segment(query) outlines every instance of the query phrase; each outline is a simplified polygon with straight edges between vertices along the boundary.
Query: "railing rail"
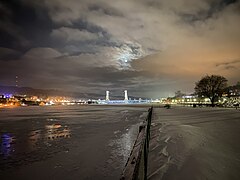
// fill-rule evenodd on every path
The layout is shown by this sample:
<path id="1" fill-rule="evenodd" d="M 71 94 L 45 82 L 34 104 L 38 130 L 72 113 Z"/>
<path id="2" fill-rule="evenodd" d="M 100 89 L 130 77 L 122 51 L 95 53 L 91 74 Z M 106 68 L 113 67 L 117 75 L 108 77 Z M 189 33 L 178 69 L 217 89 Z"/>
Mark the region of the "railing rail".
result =
<path id="1" fill-rule="evenodd" d="M 148 115 L 146 119 L 143 123 L 144 124 L 139 127 L 139 132 L 136 140 L 132 149 L 131 153 L 125 166 L 122 175 L 121 180 L 146 180 L 147 178 L 147 171 L 148 155 L 150 136 L 150 129 L 152 116 L 153 108 L 152 106 L 148 111 Z"/>

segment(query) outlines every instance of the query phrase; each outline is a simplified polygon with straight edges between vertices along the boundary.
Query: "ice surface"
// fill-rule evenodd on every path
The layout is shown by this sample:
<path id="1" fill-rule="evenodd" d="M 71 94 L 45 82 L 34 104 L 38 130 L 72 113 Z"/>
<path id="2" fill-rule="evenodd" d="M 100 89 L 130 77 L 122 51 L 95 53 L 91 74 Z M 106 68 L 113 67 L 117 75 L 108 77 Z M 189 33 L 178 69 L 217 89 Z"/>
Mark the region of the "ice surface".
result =
<path id="1" fill-rule="evenodd" d="M 126 162 L 138 132 L 138 126 L 146 116 L 148 107 L 101 106 L 52 106 L 48 107 L 22 107 L 10 109 L 0 109 L 0 133 L 1 139 L 0 143 L 1 147 L 0 152 L 0 179 L 59 179 L 118 179 Z"/>

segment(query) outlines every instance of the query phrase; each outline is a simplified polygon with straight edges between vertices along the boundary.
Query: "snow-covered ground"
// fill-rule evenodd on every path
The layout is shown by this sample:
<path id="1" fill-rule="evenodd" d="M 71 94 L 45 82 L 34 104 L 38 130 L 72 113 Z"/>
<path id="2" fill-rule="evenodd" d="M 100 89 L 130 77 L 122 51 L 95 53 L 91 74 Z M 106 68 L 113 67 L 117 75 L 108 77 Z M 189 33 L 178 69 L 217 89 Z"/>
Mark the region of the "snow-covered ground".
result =
<path id="1" fill-rule="evenodd" d="M 199 180 L 203 179 L 214 180 L 240 180 L 240 110 L 225 108 L 201 108 L 179 107 L 174 107 L 170 109 L 158 108 L 154 108 L 151 130 L 150 150 L 148 164 L 148 175 L 149 179 L 166 180 Z"/>

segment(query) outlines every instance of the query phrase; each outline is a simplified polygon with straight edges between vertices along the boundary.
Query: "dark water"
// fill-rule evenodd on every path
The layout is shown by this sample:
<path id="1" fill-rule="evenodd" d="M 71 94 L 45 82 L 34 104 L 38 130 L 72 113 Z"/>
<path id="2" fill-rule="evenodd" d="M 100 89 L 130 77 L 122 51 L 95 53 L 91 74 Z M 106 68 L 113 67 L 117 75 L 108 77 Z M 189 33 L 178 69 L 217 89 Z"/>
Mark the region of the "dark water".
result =
<path id="1" fill-rule="evenodd" d="M 126 162 L 137 135 L 139 124 L 145 119 L 147 112 L 147 107 L 102 106 L 55 106 L 50 107 L 22 107 L 9 109 L 0 109 L 0 134 L 1 138 L 0 143 L 0 179 L 118 179 Z"/>

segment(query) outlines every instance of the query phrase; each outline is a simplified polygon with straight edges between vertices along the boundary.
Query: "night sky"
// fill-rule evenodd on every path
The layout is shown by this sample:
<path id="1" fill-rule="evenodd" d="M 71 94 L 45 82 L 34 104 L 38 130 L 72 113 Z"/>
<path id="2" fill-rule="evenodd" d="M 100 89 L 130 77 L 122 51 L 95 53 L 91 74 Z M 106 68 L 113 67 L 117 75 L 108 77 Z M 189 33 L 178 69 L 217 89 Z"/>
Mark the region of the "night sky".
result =
<path id="1" fill-rule="evenodd" d="M 19 86 L 47 89 L 56 89 L 76 92 L 105 94 L 106 89 L 116 95 L 121 95 L 126 88 L 130 95 L 156 98 L 171 95 L 178 90 L 189 93 L 193 92 L 196 81 L 206 74 L 216 74 L 224 76 L 229 80 L 229 84 L 236 84 L 240 79 L 240 2 L 235 0 L 127 0 L 4 0 L 0 0 L 0 85 L 15 85 L 15 75 L 19 76 Z"/>

